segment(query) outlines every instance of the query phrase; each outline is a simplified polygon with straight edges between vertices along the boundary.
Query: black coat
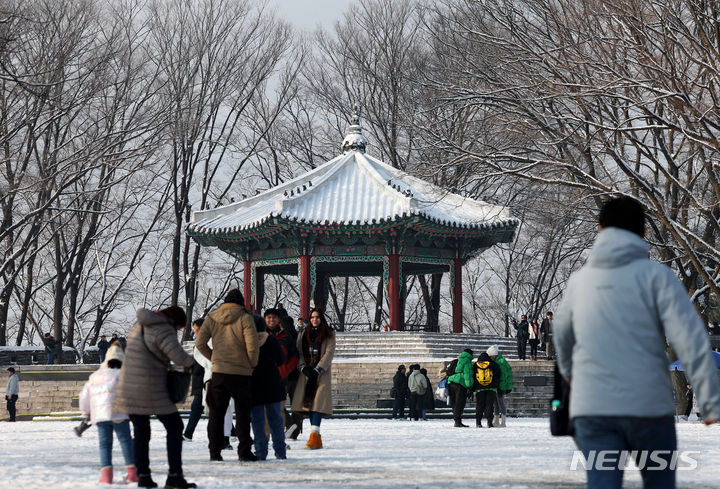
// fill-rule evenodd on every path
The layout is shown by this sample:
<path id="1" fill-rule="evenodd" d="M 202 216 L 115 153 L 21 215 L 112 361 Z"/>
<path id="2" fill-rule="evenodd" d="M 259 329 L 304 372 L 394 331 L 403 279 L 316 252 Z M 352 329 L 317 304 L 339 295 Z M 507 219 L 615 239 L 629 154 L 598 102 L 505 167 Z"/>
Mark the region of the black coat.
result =
<path id="1" fill-rule="evenodd" d="M 423 400 L 423 409 L 427 411 L 434 411 L 435 407 L 435 402 L 434 391 L 431 384 L 430 380 L 426 374 L 425 378 L 427 382 L 428 386 L 424 395 Z"/>
<path id="2" fill-rule="evenodd" d="M 191 396 L 202 395 L 204 384 L 204 374 L 205 370 L 198 362 L 194 360 L 193 366 L 191 368 Z"/>
<path id="3" fill-rule="evenodd" d="M 396 390 L 396 397 L 401 398 L 405 398 L 409 397 L 408 382 L 407 376 L 400 371 L 397 371 L 393 379 L 393 386 Z"/>
<path id="4" fill-rule="evenodd" d="M 284 364 L 285 360 L 285 356 L 281 347 L 277 340 L 269 335 L 264 344 L 260 347 L 258 363 L 253 371 L 252 378 L 252 405 L 259 405 L 268 404 L 281 401 L 286 398 L 285 388 L 278 367 Z"/>
<path id="5" fill-rule="evenodd" d="M 514 327 L 517 331 L 517 338 L 519 339 L 523 339 L 527 340 L 529 336 L 529 324 L 527 320 L 524 320 Z"/>
<path id="6" fill-rule="evenodd" d="M 551 324 L 547 317 L 541 322 L 540 330 L 541 338 L 543 342 L 550 342 L 552 337 Z"/>
<path id="7" fill-rule="evenodd" d="M 477 391 L 480 390 L 497 390 L 500 382 L 501 372 L 500 368 L 495 361 L 493 361 L 485 351 L 480 356 L 477 361 L 473 363 L 473 390 Z M 478 363 L 482 362 L 489 362 L 488 368 L 492 371 L 492 380 L 489 385 L 483 386 L 478 383 L 476 379 L 476 374 L 479 369 Z"/>

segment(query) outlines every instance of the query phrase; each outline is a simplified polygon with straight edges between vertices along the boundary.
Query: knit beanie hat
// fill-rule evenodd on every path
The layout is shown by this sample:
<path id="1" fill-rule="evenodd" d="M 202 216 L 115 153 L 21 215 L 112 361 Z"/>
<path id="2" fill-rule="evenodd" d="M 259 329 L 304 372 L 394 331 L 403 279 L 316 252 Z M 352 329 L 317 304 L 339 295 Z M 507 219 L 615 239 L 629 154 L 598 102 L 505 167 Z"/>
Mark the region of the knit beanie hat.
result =
<path id="1" fill-rule="evenodd" d="M 107 350 L 105 358 L 105 362 L 109 362 L 111 360 L 118 360 L 123 363 L 124 359 L 124 352 L 122 348 L 118 342 L 114 342 Z"/>
<path id="2" fill-rule="evenodd" d="M 497 356 L 499 352 L 498 346 L 496 345 L 492 345 L 486 351 L 489 356 Z"/>

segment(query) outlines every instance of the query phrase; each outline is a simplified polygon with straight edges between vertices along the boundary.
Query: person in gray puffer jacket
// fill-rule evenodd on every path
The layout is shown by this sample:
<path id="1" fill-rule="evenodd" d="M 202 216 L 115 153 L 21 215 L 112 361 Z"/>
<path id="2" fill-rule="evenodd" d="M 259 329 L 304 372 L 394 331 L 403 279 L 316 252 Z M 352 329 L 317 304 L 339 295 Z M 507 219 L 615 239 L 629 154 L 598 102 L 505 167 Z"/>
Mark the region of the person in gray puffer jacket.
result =
<path id="1" fill-rule="evenodd" d="M 184 351 L 177 337 L 177 330 L 185 326 L 186 318 L 185 311 L 175 305 L 160 311 L 141 309 L 137 311 L 137 321 L 130 330 L 124 360 L 119 377 L 112 412 L 128 414 L 133 425 L 134 436 L 133 445 L 138 476 L 138 487 L 158 487 L 151 477 L 149 464 L 150 415 L 156 415 L 167 431 L 167 451 L 169 469 L 165 489 L 185 489 L 197 486 L 185 480 L 182 471 L 182 437 L 183 423 L 176 406 L 170 400 L 167 385 L 167 368 L 170 361 L 187 369 L 193 365 L 193 357 Z"/>
<path id="2" fill-rule="evenodd" d="M 670 268 L 648 259 L 648 245 L 644 239 L 645 219 L 643 205 L 629 196 L 609 200 L 602 208 L 599 218 L 600 231 L 583 268 L 571 276 L 554 322 L 554 342 L 559 370 L 570 386 L 570 413 L 575 429 L 575 441 L 587 459 L 598 450 L 645 451 L 651 461 L 660 460 L 668 463 L 649 463 L 640 469 L 645 487 L 675 488 L 675 464 L 670 463 L 677 445 L 673 416 L 675 412 L 666 351 L 666 339 L 672 345 L 694 386 L 706 425 L 720 418 L 720 383 L 702 322 L 688 297 L 686 290 Z M 588 487 L 619 488 L 622 484 L 622 467 L 597 467 L 591 462 L 587 470 Z"/>

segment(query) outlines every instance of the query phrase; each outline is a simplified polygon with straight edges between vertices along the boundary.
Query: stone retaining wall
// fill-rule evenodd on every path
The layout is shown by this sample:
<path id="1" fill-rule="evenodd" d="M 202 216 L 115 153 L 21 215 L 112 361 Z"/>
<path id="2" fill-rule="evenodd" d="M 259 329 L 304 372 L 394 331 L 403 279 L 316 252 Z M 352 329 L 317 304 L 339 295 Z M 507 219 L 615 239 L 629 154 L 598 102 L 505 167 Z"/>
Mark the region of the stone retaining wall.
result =
<path id="1" fill-rule="evenodd" d="M 20 394 L 17 406 L 19 415 L 33 414 L 37 415 L 66 411 L 78 411 L 77 401 L 73 401 L 79 394 L 89 375 L 97 369 L 99 365 L 16 365 L 20 382 Z M 375 408 L 378 400 L 388 398 L 393 376 L 397 368 L 398 363 L 348 363 L 344 361 L 333 364 L 333 393 L 334 405 L 338 407 L 352 407 Z M 545 415 L 552 390 L 552 364 L 548 362 L 512 361 L 516 389 L 508 396 L 508 406 L 512 413 L 523 415 L 541 416 Z M 439 371 L 442 365 L 441 361 L 424 363 L 434 388 L 439 380 Z M 179 407 L 189 409 L 192 398 Z M 5 382 L 0 384 L 0 395 L 4 396 Z M 530 379 L 532 384 L 545 382 L 545 385 L 526 385 Z M 8 365 L 3 365 L 2 372 L 6 369 Z M 414 362 L 409 360 L 406 365 Z"/>

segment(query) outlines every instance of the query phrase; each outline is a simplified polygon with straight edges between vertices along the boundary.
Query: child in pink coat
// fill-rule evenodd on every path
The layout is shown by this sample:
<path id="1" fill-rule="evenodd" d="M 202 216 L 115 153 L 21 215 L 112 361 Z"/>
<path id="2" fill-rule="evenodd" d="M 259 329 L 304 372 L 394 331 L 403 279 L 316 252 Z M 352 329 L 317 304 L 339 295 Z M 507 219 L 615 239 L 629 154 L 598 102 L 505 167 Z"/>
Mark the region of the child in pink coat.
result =
<path id="1" fill-rule="evenodd" d="M 92 423 L 97 427 L 99 440 L 101 468 L 99 483 L 112 484 L 113 477 L 112 456 L 113 430 L 116 434 L 121 447 L 127 468 L 127 474 L 124 479 L 124 483 L 138 482 L 137 470 L 134 464 L 134 459 L 132 439 L 130 432 L 130 423 L 126 414 L 113 414 L 112 405 L 118 378 L 124 357 L 124 353 L 119 343 L 115 342 L 108 349 L 104 361 L 98 370 L 91 375 L 80 395 L 80 408 L 84 417 L 89 417 Z"/>

